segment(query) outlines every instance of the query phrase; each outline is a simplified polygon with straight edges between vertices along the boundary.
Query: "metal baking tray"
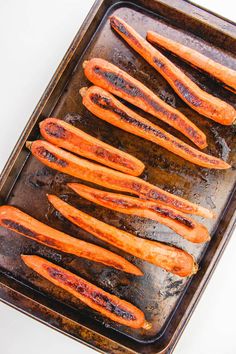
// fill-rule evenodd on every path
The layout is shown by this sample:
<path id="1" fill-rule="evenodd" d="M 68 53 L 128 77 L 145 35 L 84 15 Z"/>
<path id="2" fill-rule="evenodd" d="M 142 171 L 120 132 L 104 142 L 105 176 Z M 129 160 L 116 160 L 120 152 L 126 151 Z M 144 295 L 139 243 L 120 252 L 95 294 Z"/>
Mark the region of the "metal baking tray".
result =
<path id="1" fill-rule="evenodd" d="M 158 31 L 189 45 L 236 70 L 236 25 L 183 0 L 141 0 L 135 1 L 99 0 L 94 5 L 75 38 L 47 88 L 23 132 L 1 176 L 0 187 L 1 204 L 7 203 L 16 206 L 38 219 L 72 235 L 103 246 L 122 255 L 136 264 L 144 271 L 145 276 L 138 278 L 95 263 L 56 251 L 1 228 L 0 233 L 0 296 L 1 300 L 48 325 L 102 352 L 115 354 L 148 353 L 171 353 L 200 297 L 229 239 L 235 222 L 236 127 L 221 126 L 193 111 L 180 100 L 164 79 L 125 43 L 110 27 L 108 17 L 114 13 L 126 20 L 143 35 L 150 29 Z M 190 244 L 163 226 L 151 221 L 120 214 L 93 204 L 77 196 L 65 186 L 66 182 L 77 180 L 45 167 L 33 158 L 25 147 L 25 141 L 39 138 L 38 123 L 47 116 L 56 116 L 66 120 L 108 143 L 128 152 L 142 160 L 146 166 L 142 178 L 169 191 L 215 210 L 218 216 L 216 220 L 203 220 L 211 232 L 212 240 L 206 245 Z M 82 61 L 94 57 L 102 57 L 117 65 L 145 84 L 164 100 L 184 113 L 206 133 L 209 144 L 207 152 L 228 160 L 232 165 L 232 169 L 223 171 L 209 170 L 193 165 L 150 142 L 123 131 L 93 116 L 82 106 L 79 88 L 90 85 L 83 74 Z M 46 192 L 61 196 L 75 206 L 104 221 L 142 237 L 172 244 L 184 249 L 193 254 L 200 264 L 200 271 L 190 279 L 181 279 L 98 240 L 91 235 L 67 222 L 47 203 Z M 153 326 L 150 331 L 135 330 L 112 323 L 37 275 L 23 264 L 20 258 L 20 253 L 40 255 L 78 274 L 106 290 L 131 302 L 142 309 Z M 235 95 L 227 91 L 212 79 L 167 53 L 167 55 L 206 90 L 236 106 Z M 185 140 L 185 138 L 155 118 L 142 112 L 144 116 Z"/>

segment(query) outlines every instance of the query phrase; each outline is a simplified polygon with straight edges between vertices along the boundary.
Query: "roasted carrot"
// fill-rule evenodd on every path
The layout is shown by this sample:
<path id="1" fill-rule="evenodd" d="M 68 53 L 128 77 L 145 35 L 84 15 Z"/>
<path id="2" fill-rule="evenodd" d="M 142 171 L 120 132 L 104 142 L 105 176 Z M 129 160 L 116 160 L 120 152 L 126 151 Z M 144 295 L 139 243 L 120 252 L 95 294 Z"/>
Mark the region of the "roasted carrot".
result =
<path id="1" fill-rule="evenodd" d="M 56 118 L 48 118 L 40 123 L 40 132 L 45 139 L 53 144 L 75 153 L 83 156 L 126 173 L 136 176 L 140 175 L 143 171 L 145 166 L 142 162 L 134 157 L 95 138 L 70 124 Z"/>
<path id="2" fill-rule="evenodd" d="M 169 205 L 174 208 L 190 214 L 195 214 L 211 218 L 215 215 L 211 211 L 165 191 L 139 178 L 122 173 L 78 157 L 55 146 L 45 141 L 38 140 L 33 142 L 27 142 L 27 146 L 35 157 L 44 164 L 59 171 L 90 182 L 112 189 L 132 193 L 147 199 L 158 200 L 165 205 Z"/>
<path id="3" fill-rule="evenodd" d="M 136 113 L 124 105 L 108 92 L 97 86 L 92 86 L 89 88 L 82 88 L 80 92 L 83 97 L 83 103 L 86 108 L 98 117 L 116 126 L 131 133 L 151 141 L 163 147 L 179 156 L 180 156 L 186 160 L 201 166 L 213 169 L 226 169 L 230 167 L 226 162 L 218 158 L 206 154 L 193 148 L 167 132 Z"/>
<path id="4" fill-rule="evenodd" d="M 225 88 L 236 92 L 236 71 L 219 63 L 212 59 L 204 55 L 196 50 L 166 37 L 158 33 L 151 31 L 147 31 L 147 40 L 162 47 L 183 59 L 195 67 L 199 68 L 207 73 L 219 81 L 224 84 Z"/>
<path id="5" fill-rule="evenodd" d="M 9 229 L 46 246 L 80 257 L 89 259 L 126 272 L 137 275 L 142 275 L 143 273 L 135 266 L 120 256 L 101 247 L 95 245 L 75 238 L 57 230 L 35 219 L 27 214 L 12 206 L 5 205 L 0 207 L 0 226 Z"/>
<path id="6" fill-rule="evenodd" d="M 75 274 L 38 256 L 32 255 L 21 255 L 22 259 L 27 266 L 52 283 L 68 292 L 84 303 L 88 306 L 110 319 L 120 324 L 134 328 L 139 328 L 150 329 L 152 325 L 145 320 L 144 313 L 139 309 L 130 303 L 115 296 L 108 293 Z"/>
<path id="7" fill-rule="evenodd" d="M 181 132 L 185 135 L 200 148 L 204 148 L 207 146 L 205 134 L 180 112 L 176 109 L 166 103 L 162 100 L 149 89 L 139 81 L 130 76 L 129 74 L 105 60 L 98 58 L 94 58 L 83 63 L 84 72 L 87 78 L 94 84 L 105 89 L 110 92 L 122 98 L 145 111 L 162 120 Z"/>
<path id="8" fill-rule="evenodd" d="M 199 243 L 209 241 L 210 237 L 208 231 L 205 226 L 188 217 L 184 214 L 169 207 L 164 206 L 156 202 L 147 201 L 125 195 L 98 190 L 87 186 L 75 183 L 69 183 L 68 186 L 81 196 L 91 201 L 115 211 L 127 214 L 152 219 L 168 227 L 184 238 L 195 243 Z"/>
<path id="9" fill-rule="evenodd" d="M 101 221 L 75 208 L 54 195 L 48 195 L 48 198 L 51 204 L 66 218 L 76 225 L 97 237 L 128 253 L 162 268 L 172 273 L 183 277 L 190 276 L 197 272 L 197 265 L 192 256 L 186 252 L 178 248 L 166 245 L 161 243 L 148 240 L 137 237 L 129 233 L 116 228 Z"/>
<path id="10" fill-rule="evenodd" d="M 195 83 L 181 70 L 159 51 L 155 48 L 147 41 L 142 37 L 130 26 L 125 21 L 113 15 L 110 19 L 111 25 L 117 33 L 119 33 L 124 40 L 136 51 L 151 65 L 165 78 L 179 96 L 193 109 L 199 113 L 219 123 L 226 125 L 231 125 L 236 118 L 236 111 L 233 106 L 210 94 L 203 90 Z"/>

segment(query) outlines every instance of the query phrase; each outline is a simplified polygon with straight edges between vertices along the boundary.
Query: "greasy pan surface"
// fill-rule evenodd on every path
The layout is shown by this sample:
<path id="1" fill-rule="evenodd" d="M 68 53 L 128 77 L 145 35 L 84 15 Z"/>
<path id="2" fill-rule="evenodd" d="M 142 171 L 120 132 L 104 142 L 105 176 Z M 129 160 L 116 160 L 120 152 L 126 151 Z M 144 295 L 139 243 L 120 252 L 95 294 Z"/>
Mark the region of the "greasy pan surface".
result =
<path id="1" fill-rule="evenodd" d="M 236 174 L 236 126 L 222 126 L 199 115 L 182 102 L 163 78 L 122 40 L 110 27 L 108 16 L 114 14 L 125 20 L 144 37 L 148 30 L 154 30 L 189 45 L 207 55 L 236 70 L 236 57 L 231 54 L 190 33 L 174 27 L 175 22 L 171 23 L 171 17 L 162 18 L 141 8 L 123 3 L 109 9 L 83 55 L 75 59 L 76 67 L 61 95 L 51 115 L 63 119 L 97 138 L 135 156 L 147 165 L 142 178 L 173 193 L 214 210 L 218 216 L 215 220 L 204 220 L 198 217 L 193 218 L 204 223 L 210 231 L 213 240 L 208 244 L 191 244 L 165 227 L 152 221 L 122 214 L 103 208 L 75 195 L 66 185 L 67 182 L 83 182 L 47 168 L 30 156 L 9 195 L 5 189 L 1 194 L 2 202 L 15 206 L 34 217 L 54 227 L 71 235 L 102 246 L 123 256 L 144 271 L 144 277 L 137 277 L 123 273 L 96 263 L 70 256 L 43 246 L 7 230 L 0 228 L 0 267 L 3 272 L 21 283 L 21 287 L 29 287 L 38 291 L 34 292 L 34 299 L 40 303 L 46 302 L 49 307 L 75 321 L 74 330 L 78 322 L 118 342 L 139 352 L 157 353 L 168 344 L 193 295 L 198 291 L 199 284 L 207 270 L 207 266 L 221 242 L 234 210 L 233 201 L 226 207 L 233 194 Z M 100 57 L 112 62 L 146 85 L 165 101 L 182 112 L 206 133 L 209 146 L 203 151 L 226 160 L 232 165 L 232 169 L 218 171 L 201 168 L 188 162 L 158 146 L 121 130 L 95 117 L 83 107 L 79 89 L 90 84 L 83 75 L 82 65 L 83 61 L 94 57 Z M 144 238 L 161 241 L 182 248 L 195 256 L 200 265 L 200 271 L 192 281 L 180 278 L 132 256 L 103 242 L 68 222 L 48 204 L 46 193 L 55 194 L 85 212 L 105 222 Z M 20 258 L 20 253 L 40 255 L 81 276 L 107 291 L 129 301 L 144 311 L 146 318 L 154 325 L 150 331 L 134 330 L 114 323 L 102 317 L 66 293 L 35 274 L 24 265 Z M 168 56 L 204 89 L 236 107 L 236 96 L 225 89 L 206 75 L 199 72 L 168 53 Z M 55 326 L 76 337 L 82 338 L 106 352 L 119 353 L 130 353 L 120 345 L 107 347 L 101 340 L 88 339 L 89 335 L 83 335 L 66 327 L 61 318 L 61 326 L 54 317 Z M 133 107 L 132 108 L 139 113 L 191 145 L 187 138 L 157 119 Z M 31 134 L 31 138 L 38 138 L 38 129 L 36 125 Z M 53 326 L 53 318 L 46 314 L 43 319 Z M 157 345 L 146 344 L 157 339 Z M 32 310 L 35 317 L 41 317 L 37 312 Z M 23 301 L 18 307 L 24 308 Z M 46 117 L 42 113 L 40 120 Z M 136 344 L 140 340 L 143 344 Z"/>

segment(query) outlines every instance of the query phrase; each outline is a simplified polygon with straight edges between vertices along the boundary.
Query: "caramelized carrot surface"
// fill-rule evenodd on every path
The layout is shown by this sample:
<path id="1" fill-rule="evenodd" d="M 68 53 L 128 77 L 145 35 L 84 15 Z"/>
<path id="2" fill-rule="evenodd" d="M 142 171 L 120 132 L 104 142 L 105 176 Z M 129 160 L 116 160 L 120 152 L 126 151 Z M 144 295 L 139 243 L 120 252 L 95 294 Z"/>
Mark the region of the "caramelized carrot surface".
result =
<path id="1" fill-rule="evenodd" d="M 207 146 L 205 134 L 198 128 L 186 117 L 176 109 L 164 102 L 149 89 L 139 81 L 130 76 L 129 74 L 105 60 L 98 58 L 94 58 L 83 63 L 84 71 L 87 78 L 94 84 L 105 89 L 110 92 L 120 97 L 147 112 L 169 124 L 171 126 L 178 130 L 185 135 L 200 148 L 204 148 Z"/>
<path id="2" fill-rule="evenodd" d="M 130 26 L 125 21 L 113 15 L 110 19 L 111 25 L 117 33 L 119 33 L 124 40 L 136 51 L 151 65 L 165 78 L 179 96 L 193 109 L 199 113 L 221 124 L 228 125 L 232 124 L 236 117 L 236 111 L 233 106 L 232 106 L 220 99 L 210 94 L 203 90 L 195 83 L 181 70 L 159 51 L 155 48 L 147 41 L 142 37 Z M 149 35 L 149 41 L 150 39 L 150 33 Z"/>
<path id="3" fill-rule="evenodd" d="M 171 208 L 159 204 L 161 203 L 152 202 L 120 194 L 112 193 L 95 189 L 87 186 L 75 183 L 69 183 L 68 186 L 81 196 L 104 207 L 123 213 L 137 216 L 154 220 L 168 227 L 184 238 L 192 242 L 197 243 L 206 242 L 210 240 L 210 237 L 208 231 L 205 226 L 188 217 L 184 214 Z"/>
<path id="4" fill-rule="evenodd" d="M 219 63 L 212 59 L 204 55 L 196 50 L 166 37 L 158 33 L 151 31 L 147 31 L 147 40 L 162 47 L 183 59 L 195 67 L 199 68 L 218 80 L 224 84 L 225 88 L 236 92 L 236 71 Z"/>
<path id="5" fill-rule="evenodd" d="M 194 148 L 175 137 L 156 125 L 152 123 L 148 120 L 142 117 L 124 105 L 108 92 L 101 88 L 96 86 L 92 86 L 89 88 L 82 88 L 80 92 L 83 98 L 83 103 L 85 107 L 95 115 L 100 118 L 124 130 L 153 142 L 165 148 L 171 152 L 195 164 L 212 169 L 224 169 L 231 168 L 229 164 L 222 160 L 213 156 L 208 155 Z"/>
<path id="6" fill-rule="evenodd" d="M 40 123 L 40 132 L 45 139 L 53 144 L 80 155 L 96 161 L 100 163 L 129 174 L 136 176 L 140 175 L 143 171 L 145 166 L 141 161 L 132 156 L 97 139 L 68 123 L 56 118 L 48 118 Z"/>
<path id="7" fill-rule="evenodd" d="M 0 206 L 0 226 L 6 228 L 42 244 L 55 249 L 80 257 L 89 259 L 123 271 L 137 275 L 142 275 L 143 273 L 135 266 L 120 256 L 103 248 L 87 242 L 77 239 L 55 229 L 33 218 L 27 214 L 12 206 L 4 205 L 6 206 Z"/>
<path id="8" fill-rule="evenodd" d="M 155 200 L 157 200 L 163 204 L 168 205 L 183 212 L 195 214 L 212 218 L 214 215 L 211 211 L 165 191 L 139 178 L 121 173 L 108 168 L 78 157 L 55 146 L 45 141 L 38 140 L 33 142 L 27 142 L 27 146 L 35 157 L 40 161 L 49 167 L 78 178 L 112 189 L 132 193 L 144 198 Z"/>
<path id="9" fill-rule="evenodd" d="M 116 247 L 139 258 L 151 263 L 181 277 L 190 276 L 198 271 L 196 263 L 191 255 L 181 249 L 163 244 L 159 242 L 142 239 L 122 230 L 118 229 L 99 220 L 75 208 L 54 195 L 48 195 L 48 198 L 51 204 L 66 218 L 76 225 L 90 233 L 96 237 L 111 244 Z"/>
<path id="10" fill-rule="evenodd" d="M 27 266 L 52 283 L 70 293 L 89 307 L 110 319 L 120 324 L 134 328 L 139 328 L 150 329 L 151 325 L 145 319 L 144 313 L 139 309 L 130 303 L 106 292 L 100 288 L 71 272 L 38 256 L 32 255 L 21 255 L 22 259 Z"/>

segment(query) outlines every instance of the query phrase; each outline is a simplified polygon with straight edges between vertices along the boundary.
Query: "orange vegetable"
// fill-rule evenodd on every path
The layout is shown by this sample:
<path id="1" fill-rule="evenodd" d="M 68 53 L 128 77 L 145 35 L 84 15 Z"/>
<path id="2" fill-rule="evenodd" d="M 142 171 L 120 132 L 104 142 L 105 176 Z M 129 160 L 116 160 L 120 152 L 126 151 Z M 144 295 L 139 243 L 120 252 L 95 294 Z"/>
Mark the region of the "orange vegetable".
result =
<path id="1" fill-rule="evenodd" d="M 45 139 L 53 144 L 75 153 L 83 156 L 126 173 L 136 176 L 140 175 L 143 171 L 145 166 L 141 161 L 130 155 L 103 142 L 93 137 L 79 129 L 61 120 L 54 118 L 48 118 L 40 123 L 40 132 Z"/>
<path id="2" fill-rule="evenodd" d="M 164 204 L 169 205 L 176 209 L 181 210 L 187 213 L 192 213 L 207 217 L 213 217 L 213 213 L 207 209 L 192 203 L 184 199 L 169 193 L 139 178 L 121 173 L 108 168 L 78 157 L 55 146 L 45 141 L 39 140 L 32 142 L 27 142 L 27 146 L 38 160 L 50 167 L 59 171 L 90 182 L 112 189 L 132 193 L 147 199 L 157 200 Z"/>
<path id="3" fill-rule="evenodd" d="M 230 165 L 218 158 L 206 154 L 188 145 L 151 122 L 136 113 L 124 105 L 108 92 L 97 86 L 92 86 L 89 88 L 83 88 L 79 91 L 83 97 L 83 103 L 85 107 L 95 115 L 100 118 L 124 130 L 153 142 L 165 148 L 171 152 L 185 159 L 186 160 L 201 166 L 213 169 L 225 169 L 230 168 Z"/>
<path id="4" fill-rule="evenodd" d="M 134 328 L 139 328 L 150 329 L 151 325 L 145 319 L 143 312 L 129 302 L 122 300 L 115 296 L 108 293 L 80 277 L 55 264 L 52 263 L 38 256 L 22 255 L 22 259 L 27 266 L 52 283 L 68 292 L 91 308 L 117 323 Z"/>
<path id="5" fill-rule="evenodd" d="M 176 55 L 180 57 L 195 67 L 199 68 L 215 78 L 224 84 L 226 88 L 235 92 L 236 90 L 236 71 L 219 63 L 197 51 L 193 49 L 166 37 L 158 33 L 151 31 L 147 31 L 147 40 L 166 49 Z"/>
<path id="6" fill-rule="evenodd" d="M 48 198 L 51 204 L 66 218 L 76 225 L 90 233 L 96 237 L 111 244 L 116 247 L 139 258 L 151 263 L 181 277 L 190 276 L 197 272 L 197 266 L 192 256 L 183 250 L 157 242 L 144 239 L 135 236 L 127 232 L 120 230 L 97 219 L 77 209 L 63 201 L 55 195 L 48 195 Z"/>
<path id="7" fill-rule="evenodd" d="M 179 96 L 193 109 L 199 113 L 219 123 L 226 125 L 231 125 L 236 118 L 236 111 L 233 106 L 210 94 L 203 90 L 166 57 L 143 38 L 130 26 L 126 22 L 115 16 L 110 17 L 111 25 L 131 47 L 135 50 L 151 65 L 165 78 Z M 153 35 L 148 38 L 153 40 Z"/>
<path id="8" fill-rule="evenodd" d="M 75 183 L 69 183 L 68 186 L 81 196 L 89 200 L 112 210 L 131 215 L 134 215 L 154 220 L 170 228 L 184 238 L 192 242 L 197 243 L 205 242 L 211 240 L 207 229 L 203 225 L 188 217 L 184 214 L 171 208 L 161 205 L 160 203 L 148 201 L 128 196 L 99 190 L 83 185 Z"/>
<path id="9" fill-rule="evenodd" d="M 35 241 L 52 248 L 80 257 L 89 259 L 126 272 L 137 275 L 142 275 L 143 273 L 135 266 L 122 257 L 103 248 L 87 242 L 77 239 L 55 229 L 35 219 L 16 208 L 8 205 L 0 206 L 0 226 L 9 229 Z"/>
<path id="10" fill-rule="evenodd" d="M 105 60 L 98 58 L 94 58 L 83 63 L 84 72 L 87 78 L 94 84 L 105 89 L 110 92 L 120 97 L 156 117 L 162 120 L 185 135 L 200 148 L 204 148 L 207 146 L 205 134 L 180 112 L 176 109 L 164 102 L 149 89 L 139 81 L 130 76 L 129 74 Z"/>

